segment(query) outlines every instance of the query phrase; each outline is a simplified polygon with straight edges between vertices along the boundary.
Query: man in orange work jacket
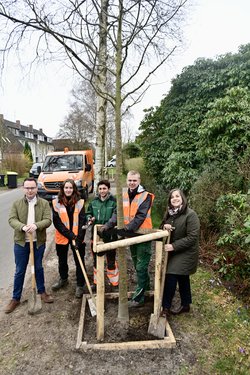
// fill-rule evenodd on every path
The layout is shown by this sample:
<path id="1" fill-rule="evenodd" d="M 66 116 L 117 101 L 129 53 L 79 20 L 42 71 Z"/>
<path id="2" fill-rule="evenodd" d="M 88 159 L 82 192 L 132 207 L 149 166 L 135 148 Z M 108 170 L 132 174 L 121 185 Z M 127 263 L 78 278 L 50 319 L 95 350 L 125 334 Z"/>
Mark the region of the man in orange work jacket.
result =
<path id="1" fill-rule="evenodd" d="M 123 230 L 126 234 L 126 231 L 133 232 L 139 229 L 152 229 L 151 209 L 154 198 L 153 194 L 146 191 L 140 184 L 141 181 L 139 172 L 132 170 L 127 173 L 127 185 L 128 189 L 123 193 L 123 203 L 124 223 L 125 225 Z M 151 242 L 147 242 L 143 243 L 137 244 L 130 246 L 131 255 L 137 276 L 137 286 L 132 298 L 129 302 L 129 307 L 141 307 L 144 303 L 144 295 L 145 291 L 150 289 L 150 279 L 148 271 L 148 268 L 152 252 L 151 247 Z M 116 212 L 104 226 L 103 231 L 110 229 L 116 225 L 117 219 Z"/>

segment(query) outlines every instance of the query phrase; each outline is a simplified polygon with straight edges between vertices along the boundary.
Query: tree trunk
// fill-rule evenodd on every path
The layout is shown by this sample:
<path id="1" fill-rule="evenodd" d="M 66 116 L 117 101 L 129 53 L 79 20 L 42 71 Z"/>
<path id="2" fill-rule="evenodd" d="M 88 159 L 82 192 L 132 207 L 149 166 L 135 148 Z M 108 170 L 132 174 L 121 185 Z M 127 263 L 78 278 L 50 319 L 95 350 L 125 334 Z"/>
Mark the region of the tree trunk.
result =
<path id="1" fill-rule="evenodd" d="M 119 3 L 119 20 L 117 34 L 116 68 L 116 87 L 115 116 L 116 138 L 116 184 L 117 204 L 118 228 L 122 228 L 124 225 L 123 209 L 122 192 L 122 182 L 121 178 L 122 174 L 122 151 L 121 128 L 121 77 L 122 45 L 122 17 L 123 1 L 121 0 Z M 126 253 L 125 248 L 118 248 L 118 258 L 120 278 L 119 285 L 119 298 L 118 319 L 124 323 L 128 323 L 129 319 L 128 309 L 127 290 L 127 266 Z"/>
<path id="2" fill-rule="evenodd" d="M 101 4 L 99 31 L 100 36 L 99 41 L 98 63 L 97 70 L 97 76 L 96 80 L 97 92 L 97 105 L 96 128 L 96 143 L 95 166 L 95 184 L 102 179 L 104 171 L 103 170 L 104 166 L 105 144 L 106 115 L 107 109 L 107 101 L 104 93 L 106 93 L 107 71 L 106 61 L 107 59 L 107 12 L 108 8 L 109 0 L 102 0 Z"/>

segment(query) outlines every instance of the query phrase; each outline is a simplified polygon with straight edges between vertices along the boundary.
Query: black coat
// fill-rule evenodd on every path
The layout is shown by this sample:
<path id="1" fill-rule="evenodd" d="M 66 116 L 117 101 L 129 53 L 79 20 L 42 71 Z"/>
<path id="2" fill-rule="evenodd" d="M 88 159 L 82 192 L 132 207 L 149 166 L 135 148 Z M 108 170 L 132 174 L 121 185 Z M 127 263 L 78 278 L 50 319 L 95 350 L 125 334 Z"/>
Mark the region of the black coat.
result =
<path id="1" fill-rule="evenodd" d="M 164 224 L 171 224 L 175 229 L 171 233 L 170 243 L 171 243 L 175 251 L 168 252 L 168 260 L 167 273 L 172 274 L 185 275 L 189 275 L 195 273 L 198 265 L 199 242 L 200 224 L 199 219 L 196 213 L 192 209 L 188 208 L 184 212 L 173 216 L 169 216 L 164 220 Z"/>

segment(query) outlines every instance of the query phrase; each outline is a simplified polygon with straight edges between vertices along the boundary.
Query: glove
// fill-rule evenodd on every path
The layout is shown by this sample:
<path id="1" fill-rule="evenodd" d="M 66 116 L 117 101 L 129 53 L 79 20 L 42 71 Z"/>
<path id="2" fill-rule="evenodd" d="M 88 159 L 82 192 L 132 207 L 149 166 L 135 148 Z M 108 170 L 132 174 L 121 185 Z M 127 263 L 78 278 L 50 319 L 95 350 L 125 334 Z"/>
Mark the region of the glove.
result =
<path id="1" fill-rule="evenodd" d="M 104 238 L 105 234 L 105 232 L 109 229 L 104 225 L 98 229 L 97 234 L 102 238 Z"/>
<path id="2" fill-rule="evenodd" d="M 119 240 L 120 239 L 124 239 L 126 236 L 126 228 L 120 228 L 122 229 L 117 229 L 116 232 Z"/>
<path id="3" fill-rule="evenodd" d="M 84 244 L 85 247 L 85 243 L 82 243 L 84 242 L 77 237 L 75 240 L 76 245 L 75 246 L 79 249 L 81 246 L 82 248 Z"/>
<path id="4" fill-rule="evenodd" d="M 107 253 L 104 251 L 96 253 L 97 256 L 103 256 Z"/>

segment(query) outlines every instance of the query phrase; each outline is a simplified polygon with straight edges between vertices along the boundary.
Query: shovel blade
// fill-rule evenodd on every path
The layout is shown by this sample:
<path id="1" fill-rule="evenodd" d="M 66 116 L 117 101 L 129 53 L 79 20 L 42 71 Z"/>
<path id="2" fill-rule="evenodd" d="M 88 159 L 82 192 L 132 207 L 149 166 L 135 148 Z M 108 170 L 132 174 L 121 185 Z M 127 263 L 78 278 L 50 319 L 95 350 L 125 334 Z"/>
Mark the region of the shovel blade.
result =
<path id="1" fill-rule="evenodd" d="M 40 312 L 42 309 L 41 295 L 37 295 L 36 291 L 33 291 L 28 300 L 28 313 L 31 315 L 33 315 Z"/>
<path id="2" fill-rule="evenodd" d="M 90 310 L 91 316 L 96 316 L 97 314 L 96 305 L 92 298 L 88 298 L 88 302 Z"/>
<path id="3" fill-rule="evenodd" d="M 154 336 L 159 338 L 163 338 L 165 337 L 166 327 L 166 318 L 164 317 L 159 317 L 153 314 L 151 314 L 148 330 L 148 333 Z"/>

